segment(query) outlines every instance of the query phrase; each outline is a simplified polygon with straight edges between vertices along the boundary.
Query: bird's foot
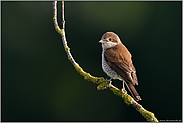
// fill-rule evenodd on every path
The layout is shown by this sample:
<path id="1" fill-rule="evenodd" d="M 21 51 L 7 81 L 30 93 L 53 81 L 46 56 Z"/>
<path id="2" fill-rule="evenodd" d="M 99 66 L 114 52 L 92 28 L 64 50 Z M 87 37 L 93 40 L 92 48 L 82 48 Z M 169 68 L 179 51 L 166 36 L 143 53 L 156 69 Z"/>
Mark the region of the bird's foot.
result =
<path id="1" fill-rule="evenodd" d="M 125 92 L 125 88 L 123 88 L 120 90 L 124 93 Z"/>

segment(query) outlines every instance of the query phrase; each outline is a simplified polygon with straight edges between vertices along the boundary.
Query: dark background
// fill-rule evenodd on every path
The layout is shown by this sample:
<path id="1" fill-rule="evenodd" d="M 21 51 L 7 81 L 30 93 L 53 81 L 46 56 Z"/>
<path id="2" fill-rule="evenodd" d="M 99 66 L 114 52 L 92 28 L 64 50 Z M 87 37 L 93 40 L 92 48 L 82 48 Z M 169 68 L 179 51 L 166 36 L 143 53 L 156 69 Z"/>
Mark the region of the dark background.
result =
<path id="1" fill-rule="evenodd" d="M 1 114 L 2 121 L 146 121 L 139 112 L 132 107 L 125 104 L 123 100 L 108 90 L 99 91 L 96 89 L 97 85 L 83 79 L 76 71 L 68 59 L 63 47 L 60 35 L 55 30 L 53 24 L 53 15 L 52 2 L 1 2 L 1 24 L 2 78 L 1 93 L 2 97 Z M 132 54 L 133 62 L 136 69 L 139 82 L 139 86 L 135 86 L 143 100 L 138 102 L 146 109 L 154 113 L 158 120 L 182 120 L 181 62 L 182 20 L 182 2 L 122 2 L 65 2 L 66 37 L 72 54 L 75 59 L 84 70 L 92 75 L 100 77 L 107 77 L 101 67 L 101 46 L 98 42 L 103 34 L 108 31 L 112 31 L 118 34 L 122 41 Z M 58 13 L 59 25 L 61 25 L 61 2 L 58 2 Z M 116 80 L 112 83 L 119 88 L 122 88 L 122 83 Z"/>

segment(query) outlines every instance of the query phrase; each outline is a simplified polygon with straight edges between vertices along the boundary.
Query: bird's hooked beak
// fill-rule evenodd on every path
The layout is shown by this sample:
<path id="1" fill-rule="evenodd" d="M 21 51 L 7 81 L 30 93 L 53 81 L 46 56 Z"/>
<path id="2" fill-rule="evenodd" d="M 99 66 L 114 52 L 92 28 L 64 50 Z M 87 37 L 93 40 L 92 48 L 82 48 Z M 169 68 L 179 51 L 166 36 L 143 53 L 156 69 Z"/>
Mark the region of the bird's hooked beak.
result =
<path id="1" fill-rule="evenodd" d="M 99 43 L 104 44 L 107 42 L 104 40 L 100 40 Z"/>

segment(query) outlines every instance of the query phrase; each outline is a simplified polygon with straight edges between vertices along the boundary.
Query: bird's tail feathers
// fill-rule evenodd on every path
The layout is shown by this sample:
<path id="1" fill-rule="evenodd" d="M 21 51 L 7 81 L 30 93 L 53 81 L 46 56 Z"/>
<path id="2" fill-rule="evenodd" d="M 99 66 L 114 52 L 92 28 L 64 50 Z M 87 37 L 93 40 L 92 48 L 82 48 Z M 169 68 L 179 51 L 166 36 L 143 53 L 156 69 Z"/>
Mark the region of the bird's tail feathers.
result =
<path id="1" fill-rule="evenodd" d="M 125 83 L 127 86 L 134 99 L 137 101 L 142 100 L 138 93 L 132 84 L 128 82 L 126 83 L 125 81 Z"/>

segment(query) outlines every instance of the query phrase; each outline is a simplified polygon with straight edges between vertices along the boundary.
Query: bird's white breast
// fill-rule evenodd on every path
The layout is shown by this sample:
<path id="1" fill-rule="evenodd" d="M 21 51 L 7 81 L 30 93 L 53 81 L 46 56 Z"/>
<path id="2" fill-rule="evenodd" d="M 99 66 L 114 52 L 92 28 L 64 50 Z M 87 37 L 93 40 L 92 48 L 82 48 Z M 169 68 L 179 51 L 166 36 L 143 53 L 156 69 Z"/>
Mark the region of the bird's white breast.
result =
<path id="1" fill-rule="evenodd" d="M 106 61 L 104 57 L 104 54 L 105 50 L 103 50 L 102 53 L 102 68 L 105 73 L 110 77 L 113 79 L 117 79 L 122 80 L 122 78 L 112 69 L 111 68 Z"/>

